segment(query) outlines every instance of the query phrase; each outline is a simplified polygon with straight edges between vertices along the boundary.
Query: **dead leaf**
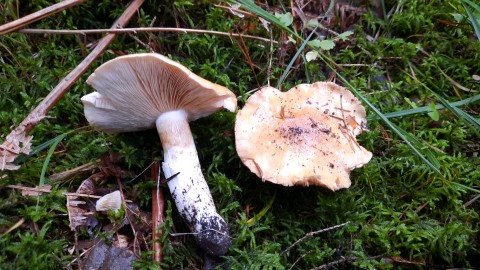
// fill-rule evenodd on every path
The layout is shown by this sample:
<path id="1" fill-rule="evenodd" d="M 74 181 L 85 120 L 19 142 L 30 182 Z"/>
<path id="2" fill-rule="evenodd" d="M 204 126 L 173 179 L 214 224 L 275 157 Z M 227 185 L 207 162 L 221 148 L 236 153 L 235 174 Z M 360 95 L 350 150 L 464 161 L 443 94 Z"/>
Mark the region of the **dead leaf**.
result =
<path id="1" fill-rule="evenodd" d="M 239 9 L 241 5 L 242 4 L 229 4 L 230 6 L 231 7 L 227 9 L 234 15 L 240 17 L 238 18 L 243 18 L 246 16 L 240 12 L 239 13 Z"/>
<path id="2" fill-rule="evenodd" d="M 4 142 L 0 147 L 0 170 L 17 170 L 21 167 L 12 163 L 19 155 L 23 153 L 28 155 L 31 151 L 31 141 L 33 138 L 33 136 L 29 136 L 28 133 L 32 127 L 38 124 L 45 116 L 32 113 L 22 121 L 18 127 L 13 130 L 6 138 Z"/>
<path id="3" fill-rule="evenodd" d="M 78 196 L 67 195 L 67 208 L 71 230 L 74 231 L 76 227 L 81 226 L 86 226 L 88 219 L 93 216 L 94 210 L 89 209 L 86 201 L 82 198 Z M 92 179 L 89 178 L 82 182 L 82 183 L 77 190 L 76 193 L 90 195 L 94 193 L 95 187 Z M 92 203 L 91 208 L 95 209 Z"/>

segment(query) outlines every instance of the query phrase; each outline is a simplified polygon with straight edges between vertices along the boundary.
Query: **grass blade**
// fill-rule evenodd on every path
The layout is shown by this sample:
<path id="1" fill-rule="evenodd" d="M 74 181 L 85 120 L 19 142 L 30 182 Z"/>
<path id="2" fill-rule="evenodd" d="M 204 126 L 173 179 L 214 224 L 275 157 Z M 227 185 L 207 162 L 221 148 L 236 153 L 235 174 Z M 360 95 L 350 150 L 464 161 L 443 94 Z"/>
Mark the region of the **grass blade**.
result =
<path id="1" fill-rule="evenodd" d="M 405 73 L 416 82 L 421 85 L 426 89 L 429 90 L 442 105 L 453 113 L 457 118 L 465 120 L 469 125 L 470 129 L 478 136 L 480 135 L 480 121 L 464 111 L 456 107 L 451 105 L 451 103 L 446 100 L 426 85 L 424 82 L 420 81 L 414 76 L 408 73 Z M 421 75 L 428 80 L 430 79 L 422 73 L 415 65 L 411 64 L 410 63 L 410 67 L 417 73 Z M 429 82 L 433 85 L 436 83 Z"/>
<path id="2" fill-rule="evenodd" d="M 255 225 L 256 221 L 260 220 L 268 211 L 271 207 L 276 197 L 276 193 L 275 193 L 265 207 L 257 214 L 252 218 L 250 218 L 247 222 L 248 227 L 253 227 L 251 226 Z"/>
<path id="3" fill-rule="evenodd" d="M 475 15 L 471 12 L 469 8 L 468 9 L 465 3 L 466 3 L 469 5 L 479 13 L 480 13 L 480 6 L 479 6 L 468 0 L 463 0 L 462 6 L 463 6 L 470 20 L 476 34 L 478 40 L 480 41 L 480 25 Z"/>
<path id="4" fill-rule="evenodd" d="M 305 39 L 300 47 L 286 68 L 281 77 L 277 83 L 276 88 L 279 89 L 280 89 L 281 85 L 288 74 L 291 68 L 300 54 L 302 53 L 305 47 L 308 43 L 308 42 L 316 31 L 316 27 L 315 30 L 311 32 L 309 36 Z"/>
<path id="5" fill-rule="evenodd" d="M 421 142 L 415 137 L 409 133 L 394 124 L 377 108 L 339 73 L 336 74 L 344 84 L 364 103 L 399 137 L 404 141 L 421 160 L 437 174 L 442 175 L 439 169 L 440 163 L 432 152 Z M 329 64 L 325 60 L 324 62 L 331 68 Z"/>
<path id="6" fill-rule="evenodd" d="M 319 52 L 319 56 L 323 61 L 331 70 L 335 71 L 337 76 L 345 85 L 348 89 L 354 93 L 357 98 L 358 98 L 370 108 L 391 130 L 406 143 L 419 158 L 433 171 L 439 175 L 442 175 L 439 169 L 440 163 L 431 150 L 415 137 L 409 133 L 394 124 L 377 108 L 364 96 L 345 78 L 337 71 L 332 66 L 329 62 L 329 58 L 321 52 Z"/>
<path id="7" fill-rule="evenodd" d="M 385 113 L 384 116 L 387 118 L 394 118 L 406 116 L 414 114 L 429 112 L 431 110 L 430 106 L 422 106 L 424 107 L 419 107 L 417 108 L 399 111 L 389 113 Z M 477 95 L 460 101 L 452 102 L 448 104 L 452 107 L 457 107 L 467 105 L 476 102 L 480 100 L 480 95 Z M 367 120 L 369 121 L 378 120 L 381 118 L 377 116 L 372 116 L 374 117 L 368 117 Z M 436 111 L 437 110 L 445 109 L 446 107 L 440 104 L 439 104 L 435 106 Z"/>
<path id="8" fill-rule="evenodd" d="M 252 13 L 256 14 L 256 15 L 261 17 L 269 22 L 278 26 L 285 30 L 295 37 L 300 39 L 302 40 L 304 39 L 290 28 L 286 26 L 277 18 L 273 15 L 263 9 L 250 0 L 237 0 L 234 2 L 236 2 L 240 4 L 247 10 Z"/>
<path id="9" fill-rule="evenodd" d="M 49 146 L 53 143 L 54 143 L 57 138 L 57 137 L 54 138 L 49 140 L 33 148 L 31 152 L 28 155 L 24 154 L 19 155 L 14 161 L 13 164 L 18 165 L 22 164 L 23 163 L 29 159 L 31 157 L 40 152 Z"/>
<path id="10" fill-rule="evenodd" d="M 53 139 L 53 141 L 51 140 L 48 142 L 52 141 L 52 145 L 50 147 L 43 165 L 40 177 L 39 185 L 40 187 L 44 185 L 45 181 L 45 174 L 52 155 L 53 155 L 55 149 L 58 144 L 59 143 L 66 137 L 67 133 L 63 133 L 65 134 L 62 134 Z"/>

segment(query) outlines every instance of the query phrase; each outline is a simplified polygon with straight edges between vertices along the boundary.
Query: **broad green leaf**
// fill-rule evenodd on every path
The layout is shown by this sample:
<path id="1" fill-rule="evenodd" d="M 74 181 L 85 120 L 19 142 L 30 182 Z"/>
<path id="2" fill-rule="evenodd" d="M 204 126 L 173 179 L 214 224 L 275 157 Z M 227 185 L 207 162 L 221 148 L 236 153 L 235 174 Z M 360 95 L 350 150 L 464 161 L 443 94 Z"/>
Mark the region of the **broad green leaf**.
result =
<path id="1" fill-rule="evenodd" d="M 318 49 L 320 49 L 320 43 L 321 41 L 317 39 L 314 40 L 310 41 L 309 40 L 308 44 L 311 48 Z"/>
<path id="2" fill-rule="evenodd" d="M 315 49 L 329 50 L 335 47 L 335 43 L 333 41 L 329 40 L 325 40 L 321 41 L 317 39 L 316 39 L 309 42 L 308 43 L 309 46 Z"/>
<path id="3" fill-rule="evenodd" d="M 317 20 L 313 19 L 311 20 L 309 20 L 306 25 L 306 27 L 313 27 L 311 28 L 317 27 L 321 27 L 321 25 Z"/>
<path id="4" fill-rule="evenodd" d="M 440 116 L 439 112 L 436 108 L 435 103 L 431 102 L 429 103 L 430 111 L 428 114 L 432 120 L 437 121 L 439 120 Z"/>
<path id="5" fill-rule="evenodd" d="M 335 47 L 335 43 L 333 41 L 329 40 L 324 40 L 319 43 L 320 48 L 327 51 L 333 49 Z"/>
<path id="6" fill-rule="evenodd" d="M 293 18 L 292 14 L 288 12 L 284 14 L 279 13 L 275 12 L 274 16 L 278 19 L 279 19 L 281 23 L 285 26 L 290 26 L 293 22 Z"/>
<path id="7" fill-rule="evenodd" d="M 344 32 L 338 35 L 337 38 L 342 39 L 340 40 L 345 40 L 355 32 L 351 31 L 347 31 L 345 32 Z"/>

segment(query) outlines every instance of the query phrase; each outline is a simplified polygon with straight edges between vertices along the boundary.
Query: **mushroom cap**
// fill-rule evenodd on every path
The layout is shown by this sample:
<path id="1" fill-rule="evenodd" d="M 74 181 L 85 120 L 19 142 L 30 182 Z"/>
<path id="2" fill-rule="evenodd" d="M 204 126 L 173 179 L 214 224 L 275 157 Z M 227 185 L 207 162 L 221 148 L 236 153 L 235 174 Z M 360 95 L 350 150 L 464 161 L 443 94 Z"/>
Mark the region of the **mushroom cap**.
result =
<path id="1" fill-rule="evenodd" d="M 116 212 L 121 208 L 122 200 L 121 194 L 119 190 L 115 190 L 117 191 L 112 192 L 101 197 L 97 200 L 96 205 L 96 211 L 105 211 L 112 210 Z"/>
<path id="2" fill-rule="evenodd" d="M 114 133 L 119 132 L 144 130 L 154 127 L 157 117 L 164 112 L 175 110 L 184 110 L 187 114 L 188 122 L 209 115 L 223 107 L 233 112 L 236 108 L 236 97 L 231 91 L 224 87 L 213 83 L 198 76 L 182 65 L 162 55 L 154 53 L 141 53 L 118 57 L 103 64 L 86 80 L 96 91 L 81 98 L 84 105 L 85 116 L 91 125 L 100 130 Z"/>
<path id="3" fill-rule="evenodd" d="M 356 142 L 356 136 L 366 129 L 366 113 L 364 108 L 351 92 L 344 88 L 333 83 L 318 82 L 313 84 L 301 84 L 284 93 L 272 87 L 266 87 L 249 97 L 245 106 L 238 112 L 235 126 L 236 148 L 239 156 L 244 164 L 254 173 L 263 180 L 287 186 L 298 185 L 317 185 L 326 187 L 332 190 L 347 188 L 351 185 L 349 177 L 350 171 L 367 163 L 371 159 L 372 154 Z"/>

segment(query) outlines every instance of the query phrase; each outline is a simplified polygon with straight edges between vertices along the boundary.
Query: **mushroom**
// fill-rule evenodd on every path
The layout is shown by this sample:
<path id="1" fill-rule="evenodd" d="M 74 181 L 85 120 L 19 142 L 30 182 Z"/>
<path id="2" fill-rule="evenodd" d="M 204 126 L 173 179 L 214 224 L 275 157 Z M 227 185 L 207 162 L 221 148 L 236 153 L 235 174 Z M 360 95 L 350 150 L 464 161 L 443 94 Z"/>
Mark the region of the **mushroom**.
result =
<path id="1" fill-rule="evenodd" d="M 356 136 L 367 129 L 365 109 L 350 91 L 333 83 L 319 82 L 312 84 L 301 84 L 284 93 L 272 87 L 265 87 L 248 98 L 246 105 L 238 112 L 235 126 L 236 148 L 239 156 L 244 164 L 254 173 L 263 180 L 287 186 L 298 185 L 314 185 L 323 186 L 334 191 L 343 188 L 348 188 L 351 184 L 349 177 L 350 171 L 367 163 L 373 155 L 357 143 Z"/>
<path id="2" fill-rule="evenodd" d="M 86 118 L 93 127 L 102 131 L 113 133 L 145 130 L 156 126 L 162 143 L 164 155 L 163 170 L 167 178 L 179 173 L 176 177 L 169 181 L 168 185 L 179 212 L 192 231 L 198 245 L 209 255 L 218 256 L 226 253 L 231 244 L 227 224 L 217 212 L 208 186 L 203 176 L 193 138 L 188 122 L 209 115 L 223 107 L 233 112 L 236 108 L 236 96 L 225 87 L 212 83 L 194 74 L 185 67 L 164 56 L 153 53 L 142 53 L 118 57 L 101 65 L 86 81 L 97 91 L 82 97 Z"/>
<path id="3" fill-rule="evenodd" d="M 117 213 L 119 209 L 120 210 L 122 202 L 121 192 L 118 190 L 115 191 L 107 194 L 99 198 L 96 203 L 96 211 L 105 211 L 112 210 Z"/>

